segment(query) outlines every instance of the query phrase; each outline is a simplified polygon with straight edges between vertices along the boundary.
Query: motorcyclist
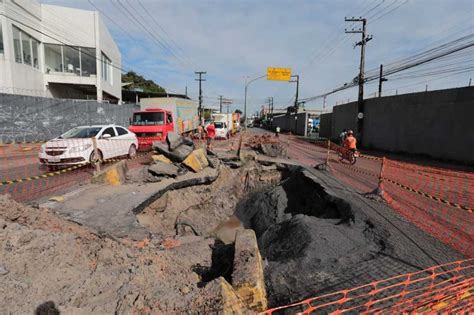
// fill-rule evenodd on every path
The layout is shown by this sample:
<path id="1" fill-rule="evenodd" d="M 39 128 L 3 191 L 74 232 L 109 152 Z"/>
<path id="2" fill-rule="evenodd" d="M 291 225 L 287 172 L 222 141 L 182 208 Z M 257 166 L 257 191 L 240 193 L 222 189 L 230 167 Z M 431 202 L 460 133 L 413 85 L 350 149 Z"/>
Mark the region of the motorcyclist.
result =
<path id="1" fill-rule="evenodd" d="M 348 130 L 350 131 L 347 131 L 347 135 L 344 141 L 344 148 L 345 148 L 351 151 L 352 151 L 355 155 L 357 151 L 357 139 L 355 138 L 352 130 Z"/>

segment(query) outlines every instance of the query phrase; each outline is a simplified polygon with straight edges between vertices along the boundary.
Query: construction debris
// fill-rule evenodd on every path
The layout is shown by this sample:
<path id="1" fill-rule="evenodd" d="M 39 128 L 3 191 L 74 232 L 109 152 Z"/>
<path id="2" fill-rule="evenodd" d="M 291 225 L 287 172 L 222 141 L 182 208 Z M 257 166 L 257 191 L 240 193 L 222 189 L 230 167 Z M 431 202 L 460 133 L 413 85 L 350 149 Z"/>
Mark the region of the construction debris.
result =
<path id="1" fill-rule="evenodd" d="M 209 164 L 205 151 L 202 149 L 197 149 L 192 152 L 183 162 L 184 166 L 185 165 L 197 173 L 206 167 L 210 165 Z"/>
<path id="2" fill-rule="evenodd" d="M 157 161 L 156 160 L 153 164 L 148 167 L 148 172 L 150 173 L 154 176 L 160 176 L 171 177 L 176 178 L 174 177 L 178 176 L 179 168 L 173 164 L 168 164 L 163 162 Z"/>
<path id="3" fill-rule="evenodd" d="M 158 161 L 166 163 L 172 163 L 172 161 L 162 154 L 156 155 L 157 154 L 153 155 L 152 154 L 151 159 L 154 161 Z"/>

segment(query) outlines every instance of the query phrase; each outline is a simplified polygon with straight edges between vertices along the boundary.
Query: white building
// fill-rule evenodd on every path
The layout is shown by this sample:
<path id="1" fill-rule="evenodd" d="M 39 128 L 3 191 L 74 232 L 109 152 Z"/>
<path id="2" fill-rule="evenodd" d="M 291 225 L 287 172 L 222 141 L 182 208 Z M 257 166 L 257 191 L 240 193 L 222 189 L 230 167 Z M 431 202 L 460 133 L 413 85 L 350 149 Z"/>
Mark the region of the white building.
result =
<path id="1" fill-rule="evenodd" d="M 119 50 L 98 12 L 41 4 L 36 0 L 0 0 L 0 93 L 4 93 L 63 98 L 92 99 L 108 101 L 116 103 L 121 101 L 121 55 Z"/>

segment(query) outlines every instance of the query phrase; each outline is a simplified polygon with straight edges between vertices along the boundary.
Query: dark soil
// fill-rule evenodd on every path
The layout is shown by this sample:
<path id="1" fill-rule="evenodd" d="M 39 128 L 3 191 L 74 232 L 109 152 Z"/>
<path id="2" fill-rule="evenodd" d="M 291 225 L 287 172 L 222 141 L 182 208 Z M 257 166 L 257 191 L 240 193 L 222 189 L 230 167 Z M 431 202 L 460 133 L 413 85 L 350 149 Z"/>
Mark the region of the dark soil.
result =
<path id="1" fill-rule="evenodd" d="M 265 276 L 268 297 L 271 305 L 282 305 L 313 295 L 324 286 L 326 282 L 336 279 L 337 273 L 363 262 L 377 259 L 381 252 L 391 252 L 386 243 L 389 233 L 374 224 L 347 201 L 327 192 L 322 185 L 307 177 L 298 169 L 294 169 L 290 176 L 277 186 L 258 193 L 254 193 L 246 200 L 239 204 L 236 214 L 246 227 L 254 229 L 257 235 L 260 251 L 266 262 Z"/>

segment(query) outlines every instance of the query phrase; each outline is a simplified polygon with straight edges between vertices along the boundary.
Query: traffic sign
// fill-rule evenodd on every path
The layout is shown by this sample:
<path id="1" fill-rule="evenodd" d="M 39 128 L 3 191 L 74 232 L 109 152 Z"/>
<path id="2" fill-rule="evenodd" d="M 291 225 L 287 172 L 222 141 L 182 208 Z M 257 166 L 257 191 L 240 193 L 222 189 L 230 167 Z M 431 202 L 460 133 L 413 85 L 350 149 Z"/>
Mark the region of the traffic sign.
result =
<path id="1" fill-rule="evenodd" d="M 267 80 L 287 81 L 291 81 L 291 68 L 278 68 L 268 67 L 267 70 Z"/>

